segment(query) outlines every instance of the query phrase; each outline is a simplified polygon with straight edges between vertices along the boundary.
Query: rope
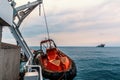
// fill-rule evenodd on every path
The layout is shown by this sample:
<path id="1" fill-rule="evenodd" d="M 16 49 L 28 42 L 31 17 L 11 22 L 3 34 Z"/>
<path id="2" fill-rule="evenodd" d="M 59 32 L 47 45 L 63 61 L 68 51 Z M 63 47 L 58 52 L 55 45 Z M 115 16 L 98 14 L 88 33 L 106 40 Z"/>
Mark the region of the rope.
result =
<path id="1" fill-rule="evenodd" d="M 50 39 L 48 26 L 46 15 L 45 11 L 44 4 L 42 4 L 43 11 L 45 23 L 46 25 L 47 33 L 48 39 Z"/>
<path id="2" fill-rule="evenodd" d="M 63 63 L 60 64 L 62 64 L 62 68 L 64 72 L 63 73 L 60 77 L 59 79 L 58 77 L 58 80 L 62 80 L 62 79 L 66 80 L 66 72 L 64 71 L 64 67 L 65 67 Z M 62 58 L 61 51 L 58 50 L 59 59 L 61 56 Z"/>
<path id="3" fill-rule="evenodd" d="M 62 76 L 57 80 L 59 80 L 63 79 L 63 78 L 66 73 L 64 72 Z"/>

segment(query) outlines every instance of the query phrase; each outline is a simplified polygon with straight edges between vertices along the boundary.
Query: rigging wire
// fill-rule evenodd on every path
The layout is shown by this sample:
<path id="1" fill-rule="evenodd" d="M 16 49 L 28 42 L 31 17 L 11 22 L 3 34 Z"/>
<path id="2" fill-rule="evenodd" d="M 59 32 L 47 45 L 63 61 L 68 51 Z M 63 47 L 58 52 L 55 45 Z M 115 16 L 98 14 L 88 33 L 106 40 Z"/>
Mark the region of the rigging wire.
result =
<path id="1" fill-rule="evenodd" d="M 41 16 L 41 5 L 39 3 L 39 16 Z"/>
<path id="2" fill-rule="evenodd" d="M 46 15 L 45 11 L 44 4 L 42 4 L 43 11 L 45 23 L 47 31 L 47 36 L 49 40 L 50 38 L 48 26 Z"/>

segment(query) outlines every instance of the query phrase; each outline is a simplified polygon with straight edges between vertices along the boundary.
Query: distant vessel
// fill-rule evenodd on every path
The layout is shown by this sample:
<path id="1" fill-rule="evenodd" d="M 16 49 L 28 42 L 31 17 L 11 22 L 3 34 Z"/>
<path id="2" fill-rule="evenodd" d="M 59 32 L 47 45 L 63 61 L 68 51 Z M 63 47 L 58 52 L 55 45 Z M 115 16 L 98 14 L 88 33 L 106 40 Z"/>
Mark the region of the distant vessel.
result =
<path id="1" fill-rule="evenodd" d="M 105 47 L 105 44 L 101 44 L 96 47 Z"/>

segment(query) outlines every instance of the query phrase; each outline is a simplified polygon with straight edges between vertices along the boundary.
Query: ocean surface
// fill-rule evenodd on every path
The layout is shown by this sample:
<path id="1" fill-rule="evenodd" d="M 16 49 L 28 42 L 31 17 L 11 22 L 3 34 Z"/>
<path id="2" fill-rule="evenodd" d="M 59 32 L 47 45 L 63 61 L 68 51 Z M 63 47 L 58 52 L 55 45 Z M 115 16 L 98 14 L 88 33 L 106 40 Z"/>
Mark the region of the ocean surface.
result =
<path id="1" fill-rule="evenodd" d="M 60 49 L 61 50 L 74 60 L 75 64 L 76 62 L 77 70 L 77 76 L 73 79 L 76 80 L 120 80 L 120 47 L 106 47 L 102 48 L 94 47 L 59 47 Z M 40 48 L 38 47 L 32 47 L 32 48 L 37 50 Z"/>

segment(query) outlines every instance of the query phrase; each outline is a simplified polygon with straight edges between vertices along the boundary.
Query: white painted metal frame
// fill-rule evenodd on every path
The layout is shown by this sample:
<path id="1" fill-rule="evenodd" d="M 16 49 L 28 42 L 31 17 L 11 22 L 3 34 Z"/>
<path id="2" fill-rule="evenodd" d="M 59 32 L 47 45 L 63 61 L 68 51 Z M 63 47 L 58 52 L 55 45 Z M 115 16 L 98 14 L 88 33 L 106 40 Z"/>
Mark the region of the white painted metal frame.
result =
<path id="1" fill-rule="evenodd" d="M 23 20 L 31 13 L 33 9 L 42 3 L 42 0 L 37 0 L 37 1 L 24 5 L 16 8 L 15 9 L 13 5 L 14 11 L 13 19 L 15 19 L 16 16 L 18 18 L 18 22 L 16 24 L 15 21 L 13 23 L 11 27 L 9 27 L 11 31 L 11 32 L 16 40 L 18 44 L 19 45 L 20 45 L 22 49 L 24 54 L 27 56 L 28 60 L 25 66 L 25 68 L 28 72 L 33 68 L 31 67 L 35 67 L 39 68 L 39 79 L 42 80 L 43 80 L 41 66 L 39 65 L 33 65 L 33 55 L 25 41 L 21 34 L 21 31 L 20 33 L 19 28 Z M 25 15 L 21 15 L 18 13 L 23 12 L 24 14 Z"/>

